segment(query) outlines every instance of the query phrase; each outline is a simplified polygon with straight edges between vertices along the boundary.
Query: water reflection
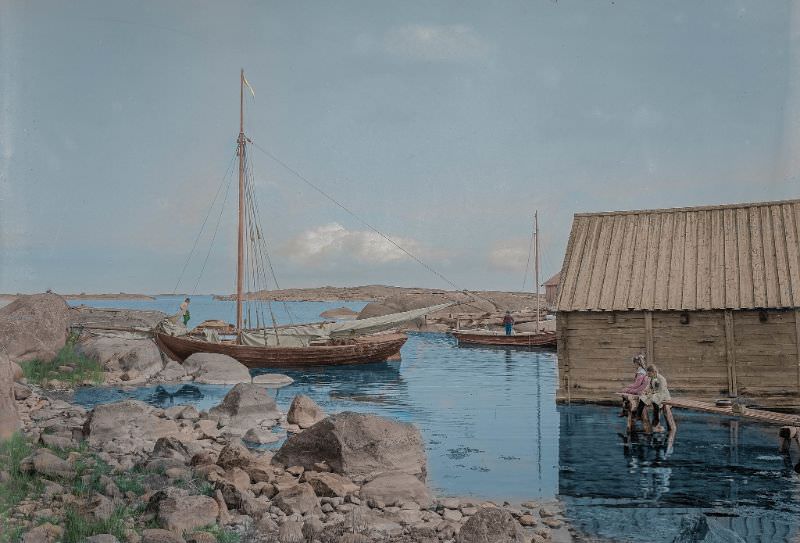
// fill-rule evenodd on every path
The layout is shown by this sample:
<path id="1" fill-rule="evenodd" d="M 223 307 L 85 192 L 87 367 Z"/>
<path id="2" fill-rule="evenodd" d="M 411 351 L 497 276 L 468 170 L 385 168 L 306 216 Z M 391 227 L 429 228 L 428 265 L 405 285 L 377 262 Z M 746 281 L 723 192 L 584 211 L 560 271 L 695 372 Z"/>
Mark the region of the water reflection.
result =
<path id="1" fill-rule="evenodd" d="M 678 431 L 673 444 L 668 435 L 624 435 L 624 419 L 617 418 L 615 409 L 583 406 L 566 406 L 561 409 L 560 460 L 560 493 L 569 505 L 568 514 L 587 532 L 606 537 L 630 536 L 630 540 L 671 541 L 676 535 L 681 517 L 691 512 L 702 512 L 716 516 L 714 521 L 737 532 L 748 541 L 781 541 L 795 533 L 800 506 L 795 497 L 799 483 L 775 448 L 774 428 L 683 411 L 677 413 Z M 758 518 L 757 526 L 746 519 L 752 515 Z"/>

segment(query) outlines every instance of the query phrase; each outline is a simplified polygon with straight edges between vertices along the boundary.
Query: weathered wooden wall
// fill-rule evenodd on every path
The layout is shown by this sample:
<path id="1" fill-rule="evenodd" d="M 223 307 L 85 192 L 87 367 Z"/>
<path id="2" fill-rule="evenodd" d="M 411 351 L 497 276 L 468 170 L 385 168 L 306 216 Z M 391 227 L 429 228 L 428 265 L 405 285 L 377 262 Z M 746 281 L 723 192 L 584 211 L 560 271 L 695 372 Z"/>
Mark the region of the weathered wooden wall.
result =
<path id="1" fill-rule="evenodd" d="M 797 405 L 800 398 L 800 357 L 797 346 L 800 333 L 800 321 L 796 310 L 768 310 L 764 322 L 759 311 L 746 310 L 734 311 L 712 310 L 686 312 L 689 323 L 681 323 L 683 311 L 592 312 L 588 311 L 558 313 L 557 325 L 560 382 L 559 397 L 563 399 L 615 399 L 614 393 L 631 381 L 633 373 L 631 356 L 644 351 L 650 363 L 655 363 L 667 378 L 672 391 L 692 397 L 713 398 L 734 394 L 757 398 L 763 403 L 773 405 Z"/>

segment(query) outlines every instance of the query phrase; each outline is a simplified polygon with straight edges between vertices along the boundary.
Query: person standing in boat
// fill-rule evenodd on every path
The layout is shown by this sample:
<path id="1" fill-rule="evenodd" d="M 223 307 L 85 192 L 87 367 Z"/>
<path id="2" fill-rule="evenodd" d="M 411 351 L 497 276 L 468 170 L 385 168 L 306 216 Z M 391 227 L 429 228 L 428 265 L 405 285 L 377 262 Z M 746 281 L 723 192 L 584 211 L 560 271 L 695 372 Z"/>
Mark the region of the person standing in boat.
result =
<path id="1" fill-rule="evenodd" d="M 179 310 L 179 315 L 182 319 L 185 327 L 190 319 L 190 313 L 188 309 L 190 302 L 190 298 L 187 297 L 180 305 Z"/>
<path id="2" fill-rule="evenodd" d="M 507 310 L 503 319 L 502 323 L 505 329 L 505 335 L 510 336 L 513 332 L 513 328 L 515 321 L 511 314 L 509 310 Z"/>

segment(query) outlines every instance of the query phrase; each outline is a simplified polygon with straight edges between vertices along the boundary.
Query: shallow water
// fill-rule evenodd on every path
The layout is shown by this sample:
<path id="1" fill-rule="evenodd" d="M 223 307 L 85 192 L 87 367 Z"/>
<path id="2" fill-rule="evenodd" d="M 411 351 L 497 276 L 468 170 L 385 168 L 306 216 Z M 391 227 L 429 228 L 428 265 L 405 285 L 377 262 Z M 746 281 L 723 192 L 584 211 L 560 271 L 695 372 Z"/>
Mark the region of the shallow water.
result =
<path id="1" fill-rule="evenodd" d="M 412 333 L 402 351 L 402 362 L 284 372 L 295 379 L 295 384 L 272 393 L 285 411 L 296 393 L 308 394 L 328 412 L 348 410 L 373 413 L 411 422 L 419 426 L 427 446 L 430 485 L 441 495 L 467 495 L 511 501 L 559 496 L 567 503 L 567 515 L 588 533 L 623 541 L 671 542 L 678 530 L 681 517 L 698 510 L 711 514 L 714 522 L 737 531 L 747 541 L 792 541 L 800 523 L 800 478 L 777 450 L 777 428 L 682 411 L 676 413 L 679 430 L 670 453 L 660 437 L 623 446 L 624 419 L 617 417 L 618 409 L 594 406 L 556 406 L 557 368 L 555 353 L 497 348 L 459 348 L 448 335 Z M 158 395 L 154 386 L 125 392 L 114 389 L 81 389 L 75 399 L 86 406 L 132 396 L 163 407 L 172 403 L 191 403 L 205 409 L 217 404 L 230 387 L 201 385 L 175 396 L 181 385 L 173 385 Z M 296 312 L 313 321 L 321 310 L 344 305 L 357 309 L 363 304 L 324 303 L 311 306 L 296 302 Z M 197 320 L 215 317 L 198 310 Z M 798 461 L 796 448 L 792 462 Z"/>

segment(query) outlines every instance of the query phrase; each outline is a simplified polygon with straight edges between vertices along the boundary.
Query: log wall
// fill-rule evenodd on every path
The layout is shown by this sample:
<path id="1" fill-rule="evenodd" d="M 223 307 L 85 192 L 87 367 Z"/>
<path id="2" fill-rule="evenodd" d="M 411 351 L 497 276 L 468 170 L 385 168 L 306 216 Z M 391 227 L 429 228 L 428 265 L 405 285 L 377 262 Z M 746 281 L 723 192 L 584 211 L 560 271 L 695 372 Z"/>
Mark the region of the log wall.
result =
<path id="1" fill-rule="evenodd" d="M 797 310 L 739 311 L 710 310 L 700 311 L 563 312 L 558 314 L 557 323 L 560 384 L 559 395 L 560 399 L 615 400 L 614 393 L 632 381 L 633 374 L 631 357 L 641 352 L 647 353 L 648 363 L 655 363 L 666 377 L 672 392 L 699 399 L 739 395 L 753 398 L 765 405 L 796 406 L 800 397 L 800 353 L 797 346 L 800 333 L 800 314 Z"/>

